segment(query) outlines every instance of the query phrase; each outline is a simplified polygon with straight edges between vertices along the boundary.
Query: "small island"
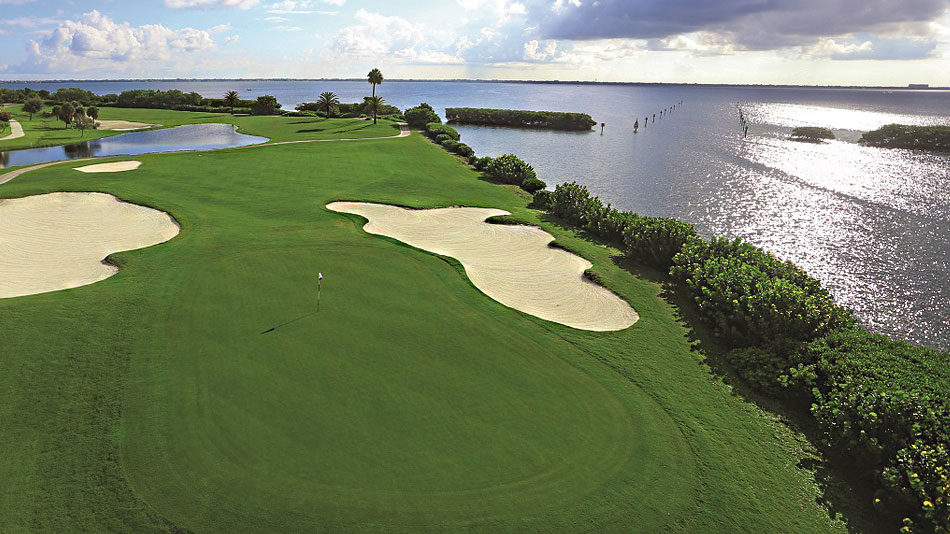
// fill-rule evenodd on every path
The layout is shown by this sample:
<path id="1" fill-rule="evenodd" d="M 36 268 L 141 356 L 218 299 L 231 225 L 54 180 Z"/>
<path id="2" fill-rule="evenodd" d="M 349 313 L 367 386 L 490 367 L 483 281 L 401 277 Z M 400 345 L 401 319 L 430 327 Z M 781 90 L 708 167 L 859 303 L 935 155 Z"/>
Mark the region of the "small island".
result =
<path id="1" fill-rule="evenodd" d="M 790 138 L 795 141 L 806 142 L 819 143 L 825 140 L 833 140 L 836 138 L 834 133 L 830 129 L 822 127 L 797 127 L 792 132 Z"/>
<path id="2" fill-rule="evenodd" d="M 596 123 L 589 114 L 541 111 L 515 110 L 480 108 L 446 108 L 446 120 L 450 123 L 480 125 L 577 131 L 583 131 L 590 130 Z"/>
<path id="3" fill-rule="evenodd" d="M 889 148 L 899 148 L 950 152 L 950 126 L 918 126 L 890 124 L 873 131 L 865 133 L 858 142 L 870 146 Z"/>

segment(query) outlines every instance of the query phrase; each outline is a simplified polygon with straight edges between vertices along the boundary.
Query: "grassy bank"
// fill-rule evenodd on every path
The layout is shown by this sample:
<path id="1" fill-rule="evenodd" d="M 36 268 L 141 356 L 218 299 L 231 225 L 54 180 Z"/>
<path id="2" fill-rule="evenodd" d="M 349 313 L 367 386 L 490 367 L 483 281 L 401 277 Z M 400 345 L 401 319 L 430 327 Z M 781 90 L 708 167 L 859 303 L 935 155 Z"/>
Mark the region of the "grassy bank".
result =
<path id="1" fill-rule="evenodd" d="M 823 505 L 819 482 L 803 466 L 817 461 L 799 435 L 733 393 L 691 348 L 697 334 L 686 326 L 646 269 L 635 276 L 614 261 L 618 251 L 585 240 L 526 207 L 526 193 L 486 182 L 442 149 L 417 135 L 397 140 L 276 146 L 205 153 L 143 156 L 140 170 L 114 175 L 79 175 L 69 163 L 32 172 L 0 187 L 0 198 L 56 191 L 101 191 L 170 212 L 182 225 L 182 235 L 163 245 L 113 256 L 122 271 L 104 282 L 68 291 L 0 301 L 0 340 L 6 371 L 0 375 L 0 465 L 0 532 L 258 532 L 263 531 L 508 532 L 844 532 Z M 520 221 L 542 225 L 565 246 L 591 259 L 597 278 L 632 304 L 642 319 L 626 331 L 606 334 L 573 330 L 510 310 L 478 292 L 451 261 L 364 233 L 361 220 L 323 209 L 333 200 L 363 200 L 421 207 L 464 205 L 504 208 Z M 240 126 L 249 133 L 291 131 L 292 125 L 252 116 Z M 317 314 L 314 276 L 319 269 L 326 276 Z M 261 332 L 296 319 L 273 333 Z"/>
<path id="2" fill-rule="evenodd" d="M 100 111 L 100 120 L 122 120 L 171 127 L 187 124 L 216 123 L 235 124 L 242 133 L 268 137 L 273 142 L 306 139 L 318 139 L 347 137 L 358 138 L 386 136 L 394 134 L 391 121 L 382 121 L 378 124 L 356 118 L 328 120 L 306 117 L 258 116 L 239 116 L 217 113 L 205 113 L 152 109 L 118 108 L 102 107 Z M 29 114 L 22 112 L 21 105 L 7 105 L 4 110 L 12 113 L 14 118 L 23 126 L 25 137 L 0 142 L 0 151 L 68 144 L 98 139 L 129 132 L 101 130 L 87 130 L 83 132 L 71 127 L 67 128 L 63 122 L 53 117 L 43 117 L 42 112 L 34 114 L 31 121 Z"/>

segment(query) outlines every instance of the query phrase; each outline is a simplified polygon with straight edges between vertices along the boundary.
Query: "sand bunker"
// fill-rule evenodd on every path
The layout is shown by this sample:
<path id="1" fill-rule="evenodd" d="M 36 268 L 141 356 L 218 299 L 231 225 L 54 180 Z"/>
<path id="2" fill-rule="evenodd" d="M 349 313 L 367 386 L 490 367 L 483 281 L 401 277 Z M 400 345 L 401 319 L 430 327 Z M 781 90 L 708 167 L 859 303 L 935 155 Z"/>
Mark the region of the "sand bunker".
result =
<path id="1" fill-rule="evenodd" d="M 125 131 L 150 128 L 159 125 L 153 124 L 119 120 L 98 120 L 99 125 L 98 130 Z"/>
<path id="2" fill-rule="evenodd" d="M 179 227 L 169 215 L 157 210 L 124 202 L 111 195 L 100 193 L 71 193 L 61 192 L 14 199 L 0 199 L 0 299 L 47 292 L 91 284 L 114 275 L 119 269 L 102 261 L 111 253 L 142 248 L 167 241 L 179 234 Z"/>
<path id="3" fill-rule="evenodd" d="M 326 206 L 329 210 L 360 215 L 370 220 L 363 229 L 372 234 L 389 236 L 415 247 L 457 259 L 463 266 L 472 283 L 487 295 L 507 306 L 544 319 L 580 329 L 598 331 L 614 331 L 629 327 L 639 319 L 638 314 L 623 300 L 608 290 L 584 278 L 582 273 L 592 265 L 582 258 L 563 250 L 550 247 L 551 235 L 536 227 L 491 224 L 484 222 L 488 217 L 509 214 L 502 210 L 478 208 L 449 208 L 414 210 L 380 204 L 345 202 L 335 202 Z"/>
<path id="4" fill-rule="evenodd" d="M 131 160 L 133 161 L 125 161 L 97 164 L 73 168 L 76 170 L 85 173 L 110 173 L 128 171 L 137 169 L 141 165 L 141 161 Z"/>

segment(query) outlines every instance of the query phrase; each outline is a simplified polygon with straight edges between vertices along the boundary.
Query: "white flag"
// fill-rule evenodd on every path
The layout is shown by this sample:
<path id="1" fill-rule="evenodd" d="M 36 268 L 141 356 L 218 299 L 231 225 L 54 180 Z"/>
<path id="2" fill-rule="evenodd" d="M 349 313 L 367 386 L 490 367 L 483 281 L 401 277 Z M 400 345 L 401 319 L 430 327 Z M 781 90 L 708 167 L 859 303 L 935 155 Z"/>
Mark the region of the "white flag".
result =
<path id="1" fill-rule="evenodd" d="M 322 272 L 318 272 L 318 281 L 322 281 L 323 277 Z"/>

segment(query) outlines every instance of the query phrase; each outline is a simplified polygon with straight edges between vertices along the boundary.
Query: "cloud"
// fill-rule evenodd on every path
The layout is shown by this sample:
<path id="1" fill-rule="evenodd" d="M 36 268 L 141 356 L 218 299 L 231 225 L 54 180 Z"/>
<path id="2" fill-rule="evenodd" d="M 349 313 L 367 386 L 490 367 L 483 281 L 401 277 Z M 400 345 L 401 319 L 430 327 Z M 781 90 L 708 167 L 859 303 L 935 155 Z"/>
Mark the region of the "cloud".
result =
<path id="1" fill-rule="evenodd" d="M 48 17 L 27 16 L 23 17 L 3 18 L 1 23 L 8 26 L 18 26 L 26 28 L 33 28 L 41 26 L 56 24 L 60 22 L 58 18 Z"/>
<path id="2" fill-rule="evenodd" d="M 93 70 L 137 71 L 145 70 L 149 63 L 164 62 L 172 59 L 185 60 L 187 55 L 214 49 L 214 43 L 209 32 L 192 28 L 174 30 L 159 24 L 151 24 L 135 27 L 127 23 L 117 23 L 94 9 L 75 21 L 65 21 L 40 41 L 31 41 L 28 47 L 29 56 L 27 62 L 15 68 L 23 72 L 87 72 Z"/>
<path id="3" fill-rule="evenodd" d="M 335 11 L 321 10 L 315 0 L 284 0 L 269 4 L 267 7 L 267 12 L 273 14 L 309 14 L 336 15 L 340 11 Z M 339 7 L 345 3 L 345 0 L 322 0 L 322 3 Z"/>
<path id="4" fill-rule="evenodd" d="M 950 0 L 772 0 L 728 0 L 713 2 L 706 0 L 634 0 L 556 1 L 552 9 L 543 9 L 550 1 L 535 0 L 529 10 L 543 37 L 552 39 L 588 40 L 606 38 L 658 39 L 701 31 L 707 31 L 725 34 L 738 44 L 749 49 L 763 50 L 812 44 L 823 37 L 846 35 L 857 32 L 880 33 L 898 32 L 905 36 L 927 33 L 928 22 L 938 19 L 950 5 Z"/>
<path id="5" fill-rule="evenodd" d="M 293 32 L 300 31 L 304 28 L 297 26 L 278 25 L 271 28 L 274 30 L 284 32 Z"/>
<path id="6" fill-rule="evenodd" d="M 226 32 L 232 29 L 231 25 L 227 23 L 223 23 L 225 24 L 220 24 L 208 29 L 208 33 L 212 34 L 216 34 Z"/>
<path id="7" fill-rule="evenodd" d="M 260 0 L 164 0 L 165 7 L 176 8 L 229 8 L 248 9 L 258 4 Z"/>
<path id="8" fill-rule="evenodd" d="M 223 41 L 225 45 L 230 44 L 235 44 L 239 42 L 240 40 L 240 35 L 230 35 L 232 36 L 225 37 Z"/>
<path id="9" fill-rule="evenodd" d="M 935 42 L 924 40 L 900 38 L 890 39 L 876 39 L 869 36 L 866 40 L 856 39 L 839 41 L 832 38 L 823 39 L 814 45 L 802 49 L 803 55 L 814 57 L 827 57 L 838 60 L 902 60 L 927 58 L 933 55 L 937 47 Z"/>

